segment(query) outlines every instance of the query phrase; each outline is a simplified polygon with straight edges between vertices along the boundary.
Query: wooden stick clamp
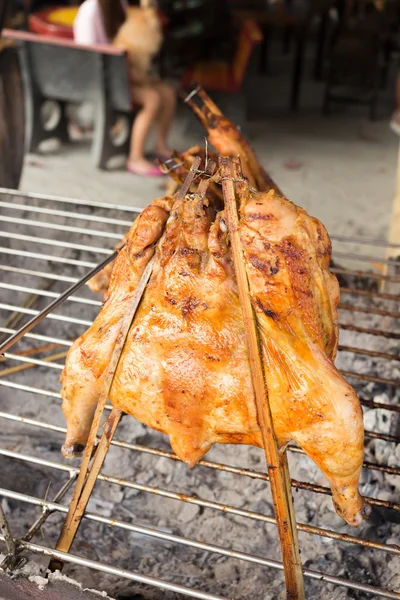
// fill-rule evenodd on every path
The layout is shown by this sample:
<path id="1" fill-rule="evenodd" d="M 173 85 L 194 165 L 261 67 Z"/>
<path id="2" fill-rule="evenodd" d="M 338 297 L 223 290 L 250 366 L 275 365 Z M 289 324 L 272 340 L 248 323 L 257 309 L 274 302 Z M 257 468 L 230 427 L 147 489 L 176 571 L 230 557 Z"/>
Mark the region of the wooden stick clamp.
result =
<path id="1" fill-rule="evenodd" d="M 135 315 L 151 275 L 155 258 L 153 254 L 144 271 L 138 286 L 134 292 L 121 323 L 121 326 L 102 388 L 100 392 L 96 409 L 93 419 L 80 470 L 65 522 L 55 549 L 64 552 L 69 552 L 78 529 L 98 476 L 105 459 L 114 434 L 122 415 L 122 411 L 114 407 L 103 426 L 103 433 L 96 449 L 97 434 L 104 409 L 124 345 Z M 187 194 L 202 159 L 196 157 L 190 170 L 181 188 L 177 194 L 177 198 L 182 198 Z M 63 563 L 57 559 L 51 559 L 49 569 L 53 571 L 62 569 Z"/>
<path id="2" fill-rule="evenodd" d="M 252 380 L 255 397 L 257 414 L 262 436 L 267 463 L 270 482 L 281 547 L 287 596 L 287 600 L 301 600 L 305 599 L 303 575 L 298 544 L 297 531 L 286 452 L 279 451 L 274 431 L 266 384 L 256 317 L 251 301 L 249 283 L 247 276 L 240 237 L 237 198 L 241 201 L 247 189 L 241 170 L 239 158 L 220 157 L 220 172 L 225 203 L 225 216 L 229 232 L 241 306 L 243 313 Z"/>

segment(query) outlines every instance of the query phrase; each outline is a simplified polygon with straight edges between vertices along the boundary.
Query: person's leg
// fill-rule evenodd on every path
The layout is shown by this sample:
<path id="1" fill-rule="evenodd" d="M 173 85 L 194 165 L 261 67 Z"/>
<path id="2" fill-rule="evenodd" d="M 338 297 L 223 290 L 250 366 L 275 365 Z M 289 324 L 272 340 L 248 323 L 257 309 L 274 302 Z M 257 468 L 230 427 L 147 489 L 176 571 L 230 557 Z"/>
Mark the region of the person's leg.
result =
<path id="1" fill-rule="evenodd" d="M 396 107 L 392 115 L 392 118 L 390 122 L 390 126 L 393 131 L 399 135 L 400 135 L 400 71 L 397 76 L 395 89 L 395 93 Z"/>
<path id="2" fill-rule="evenodd" d="M 165 82 L 158 81 L 153 84 L 155 89 L 159 92 L 161 99 L 161 103 L 160 110 L 158 115 L 157 124 L 156 145 L 155 149 L 158 155 L 166 157 L 169 156 L 171 152 L 167 141 L 170 128 L 175 114 L 176 104 L 176 93 L 174 88 Z"/>
<path id="3" fill-rule="evenodd" d="M 137 87 L 133 84 L 132 91 L 132 98 L 135 103 L 141 105 L 141 109 L 136 116 L 132 128 L 130 154 L 128 160 L 128 168 L 140 174 L 146 174 L 151 170 L 155 169 L 154 164 L 145 159 L 144 154 L 144 146 L 151 127 L 156 120 L 160 110 L 161 102 L 161 95 L 159 91 L 153 87 L 148 86 L 144 87 Z"/>

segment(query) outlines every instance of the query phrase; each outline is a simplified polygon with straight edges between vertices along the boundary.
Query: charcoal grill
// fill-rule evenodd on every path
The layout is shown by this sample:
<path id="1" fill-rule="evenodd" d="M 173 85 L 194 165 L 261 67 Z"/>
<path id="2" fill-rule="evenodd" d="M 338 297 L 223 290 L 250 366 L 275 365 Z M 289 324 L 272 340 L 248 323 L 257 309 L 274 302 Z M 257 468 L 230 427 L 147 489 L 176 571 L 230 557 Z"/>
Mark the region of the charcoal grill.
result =
<path id="1" fill-rule="evenodd" d="M 9 518 L 12 538 L 0 537 L 10 553 L 16 548 L 35 555 L 60 558 L 65 562 L 172 593 L 173 599 L 181 595 L 208 600 L 227 600 L 227 596 L 212 592 L 216 582 L 203 579 L 196 586 L 181 585 L 172 572 L 169 579 L 129 569 L 103 555 L 90 558 L 84 552 L 58 553 L 40 535 L 41 527 L 51 516 L 68 512 L 68 503 L 63 504 L 79 471 L 79 465 L 65 462 L 59 450 L 65 431 L 57 379 L 63 367 L 63 359 L 73 339 L 89 327 L 102 302 L 85 288 L 73 296 L 7 353 L 0 367 L 1 407 L 0 417 L 4 428 L 11 429 L 11 439 L 19 440 L 45 430 L 54 441 L 54 447 L 25 452 L 23 443 L 1 445 L 0 454 L 17 464 L 30 465 L 34 472 L 55 472 L 60 482 L 59 489 L 51 491 L 52 500 L 15 490 L 12 484 L 0 489 L 0 496 L 9 502 L 38 507 L 42 511 L 24 530 Z M 140 209 L 136 208 L 0 189 L 0 298 L 0 335 L 4 340 L 22 324 L 113 251 L 113 246 L 127 230 Z M 396 262 L 387 257 L 388 247 L 399 248 L 383 241 L 332 235 L 335 263 L 332 269 L 340 279 L 342 287 L 340 310 L 341 339 L 339 361 L 343 373 L 358 390 L 362 404 L 367 411 L 384 411 L 390 425 L 384 432 L 376 428 L 366 431 L 366 443 L 372 439 L 391 448 L 400 443 L 395 421 L 400 408 L 396 401 L 400 382 L 397 369 L 400 358 L 395 346 L 400 337 L 398 304 L 399 299 L 400 277 L 396 272 Z M 90 507 L 83 520 L 101 524 L 115 532 L 119 544 L 129 545 L 130 534 L 144 536 L 161 544 L 168 543 L 166 558 L 177 546 L 200 551 L 216 561 L 225 556 L 236 563 L 250 563 L 256 567 L 281 571 L 284 565 L 274 557 L 241 550 L 221 542 L 221 546 L 204 539 L 200 530 L 196 536 L 174 533 L 160 526 L 133 520 L 129 522 L 92 511 Z M 203 498 L 200 492 L 187 494 L 185 490 L 151 485 L 110 472 L 107 462 L 98 479 L 101 485 L 132 490 L 145 500 L 149 496 L 198 507 L 202 510 L 268 525 L 268 531 L 274 531 L 275 520 L 272 514 L 227 504 L 222 501 Z M 309 522 L 298 522 L 298 530 L 301 535 L 327 540 L 332 544 L 351 545 L 391 557 L 400 555 L 400 547 L 394 543 L 357 536 L 357 529 L 344 533 Z M 386 589 L 378 584 L 306 567 L 304 571 L 305 579 L 319 580 L 321 598 L 332 585 L 363 592 L 371 597 L 400 599 L 400 591 Z M 161 458 L 178 467 L 180 460 L 165 447 L 156 447 L 161 437 L 147 430 L 144 444 L 114 438 L 111 447 L 130 453 L 134 462 L 140 456 L 153 457 L 155 466 Z M 244 492 L 248 481 L 258 481 L 268 489 L 268 476 L 264 471 L 203 459 L 190 475 L 198 484 L 196 469 L 202 468 L 233 476 L 238 490 Z M 329 487 L 308 481 L 292 479 L 295 497 L 305 494 L 310 498 L 330 495 Z M 387 497 L 381 498 L 378 492 L 368 500 L 376 512 L 382 511 L 385 516 L 400 514 L 400 504 Z M 366 474 L 378 472 L 392 476 L 400 476 L 400 467 L 367 460 L 364 464 Z M 385 389 L 385 401 L 376 401 L 370 390 Z M 294 446 L 290 448 L 290 454 L 303 454 L 302 450 Z M 44 414 L 49 401 L 51 408 L 48 415 Z M 13 397 L 13 406 L 4 400 Z M 385 274 L 379 265 L 388 266 Z"/>

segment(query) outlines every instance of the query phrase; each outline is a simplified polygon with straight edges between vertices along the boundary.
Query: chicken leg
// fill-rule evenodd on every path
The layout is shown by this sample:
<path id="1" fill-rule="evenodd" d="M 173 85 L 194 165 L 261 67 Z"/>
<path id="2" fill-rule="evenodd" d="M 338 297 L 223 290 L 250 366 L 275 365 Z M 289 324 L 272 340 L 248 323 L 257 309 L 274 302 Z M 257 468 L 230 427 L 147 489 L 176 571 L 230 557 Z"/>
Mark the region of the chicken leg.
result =
<path id="1" fill-rule="evenodd" d="M 330 482 L 336 510 L 350 525 L 358 525 L 369 511 L 358 491 L 357 487 L 363 459 L 363 419 L 359 401 L 353 389 L 340 374 L 332 362 L 337 350 L 337 307 L 339 292 L 337 281 L 328 271 L 331 250 L 329 237 L 321 223 L 272 190 L 267 193 L 251 193 L 244 184 L 239 184 L 241 203 L 240 233 L 253 302 L 259 326 L 269 399 L 278 443 L 282 447 L 293 438 L 323 471 Z"/>

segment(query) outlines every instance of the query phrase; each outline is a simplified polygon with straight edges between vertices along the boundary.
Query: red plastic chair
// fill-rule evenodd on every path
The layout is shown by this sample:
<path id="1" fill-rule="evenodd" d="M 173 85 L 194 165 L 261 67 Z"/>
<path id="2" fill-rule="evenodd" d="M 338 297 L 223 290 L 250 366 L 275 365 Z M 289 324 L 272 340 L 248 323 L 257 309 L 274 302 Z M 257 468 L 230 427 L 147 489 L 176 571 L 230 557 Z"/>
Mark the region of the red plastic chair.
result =
<path id="1" fill-rule="evenodd" d="M 184 88 L 188 87 L 194 82 L 198 83 L 208 91 L 235 93 L 241 89 L 251 55 L 255 46 L 263 41 L 263 35 L 256 21 L 250 19 L 243 22 L 239 35 L 238 43 L 235 54 L 231 63 L 220 61 L 214 61 L 200 62 L 195 64 L 186 71 L 181 80 L 181 86 Z"/>

